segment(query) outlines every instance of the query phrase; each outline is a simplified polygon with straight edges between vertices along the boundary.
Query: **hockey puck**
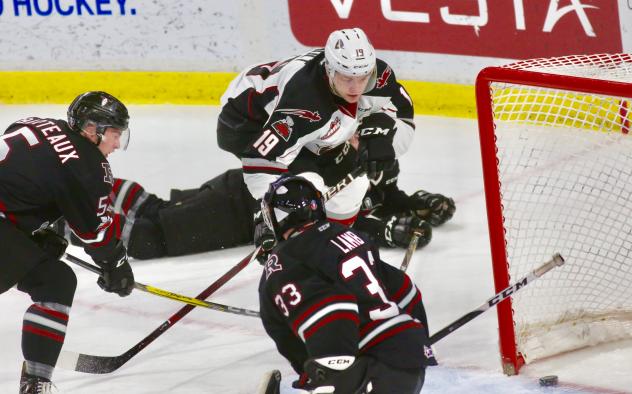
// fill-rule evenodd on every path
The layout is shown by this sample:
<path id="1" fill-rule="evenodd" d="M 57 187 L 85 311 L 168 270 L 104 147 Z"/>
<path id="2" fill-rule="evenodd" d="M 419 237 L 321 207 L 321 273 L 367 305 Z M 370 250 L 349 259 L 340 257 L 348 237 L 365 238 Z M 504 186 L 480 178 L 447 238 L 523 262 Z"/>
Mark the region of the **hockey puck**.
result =
<path id="1" fill-rule="evenodd" d="M 547 376 L 541 377 L 539 380 L 539 384 L 542 386 L 556 386 L 558 383 L 558 376 L 554 375 L 549 375 Z"/>

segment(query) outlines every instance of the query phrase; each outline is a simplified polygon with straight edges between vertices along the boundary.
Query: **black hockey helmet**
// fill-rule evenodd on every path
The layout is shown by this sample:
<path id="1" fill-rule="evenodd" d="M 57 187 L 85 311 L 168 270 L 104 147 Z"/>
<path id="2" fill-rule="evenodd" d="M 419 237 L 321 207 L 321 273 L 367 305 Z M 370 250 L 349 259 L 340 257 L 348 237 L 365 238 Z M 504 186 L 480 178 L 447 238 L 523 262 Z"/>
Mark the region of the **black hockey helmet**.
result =
<path id="1" fill-rule="evenodd" d="M 73 130 L 80 133 L 87 124 L 92 123 L 96 126 L 96 132 L 100 143 L 105 131 L 109 127 L 115 128 L 121 130 L 121 145 L 122 149 L 126 148 L 129 141 L 129 131 L 128 127 L 129 117 L 128 111 L 125 105 L 119 100 L 113 96 L 105 92 L 99 91 L 90 91 L 77 96 L 70 105 L 67 113 L 68 119 L 68 123 Z"/>
<path id="2" fill-rule="evenodd" d="M 270 184 L 269 188 L 262 199 L 261 206 L 263 217 L 266 224 L 275 233 L 275 238 L 279 241 L 283 240 L 283 235 L 287 230 L 300 227 L 305 224 L 318 220 L 325 219 L 326 216 L 322 194 L 313 184 L 303 177 L 297 176 L 284 176 Z"/>

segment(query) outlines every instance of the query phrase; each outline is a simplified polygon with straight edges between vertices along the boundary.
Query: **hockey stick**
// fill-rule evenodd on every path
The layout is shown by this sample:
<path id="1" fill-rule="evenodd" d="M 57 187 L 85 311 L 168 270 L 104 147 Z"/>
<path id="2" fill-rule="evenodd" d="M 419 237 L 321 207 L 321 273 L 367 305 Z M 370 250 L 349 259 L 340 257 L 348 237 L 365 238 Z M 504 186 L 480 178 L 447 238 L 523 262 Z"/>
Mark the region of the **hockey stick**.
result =
<path id="1" fill-rule="evenodd" d="M 100 356 L 76 353 L 62 350 L 56 366 L 66 369 L 93 374 L 104 374 L 113 372 L 123 365 L 166 331 L 196 307 L 192 305 L 185 305 L 147 336 L 131 348 L 122 354 L 117 356 Z M 256 256 L 261 248 L 257 248 L 202 292 L 195 298 L 202 299 L 207 298 L 221 287 L 247 266 Z"/>
<path id="2" fill-rule="evenodd" d="M 562 266 L 565 262 L 562 256 L 557 252 L 550 260 L 540 266 L 512 285 L 499 292 L 477 308 L 468 313 L 429 337 L 429 344 L 432 345 L 472 320 L 489 309 L 490 309 L 517 292 L 519 290 L 557 266 Z"/>
<path id="3" fill-rule="evenodd" d="M 96 374 L 104 374 L 113 372 L 123 365 L 195 308 L 193 305 L 186 305 L 164 322 L 156 329 L 141 341 L 119 356 L 100 356 L 77 353 L 69 351 L 62 350 L 59 358 L 57 364 L 60 368 L 82 372 Z M 208 297 L 246 267 L 260 253 L 261 247 L 257 248 L 201 293 L 196 298 L 203 300 Z M 364 170 L 357 168 L 325 193 L 324 198 L 328 200 L 341 190 L 347 186 L 355 179 L 364 174 Z"/>
<path id="4" fill-rule="evenodd" d="M 217 311 L 224 312 L 253 317 L 259 317 L 259 312 L 252 310 L 207 301 L 182 295 L 158 288 L 150 285 L 146 285 L 139 282 L 134 282 L 134 288 L 151 294 L 192 305 L 210 309 Z M 95 273 L 102 276 L 102 270 L 101 268 L 84 261 L 72 255 L 66 253 L 63 256 L 64 259 L 69 261 Z"/>
<path id="5" fill-rule="evenodd" d="M 359 177 L 365 174 L 365 170 L 360 167 L 353 170 L 335 185 L 330 188 L 324 193 L 323 197 L 325 201 L 329 200 L 336 194 L 346 187 L 352 182 Z"/>
<path id="6" fill-rule="evenodd" d="M 407 270 L 409 264 L 413 254 L 417 247 L 418 241 L 422 234 L 418 231 L 414 231 L 413 236 L 412 236 L 406 251 L 404 258 L 400 267 L 400 270 L 404 272 Z"/>

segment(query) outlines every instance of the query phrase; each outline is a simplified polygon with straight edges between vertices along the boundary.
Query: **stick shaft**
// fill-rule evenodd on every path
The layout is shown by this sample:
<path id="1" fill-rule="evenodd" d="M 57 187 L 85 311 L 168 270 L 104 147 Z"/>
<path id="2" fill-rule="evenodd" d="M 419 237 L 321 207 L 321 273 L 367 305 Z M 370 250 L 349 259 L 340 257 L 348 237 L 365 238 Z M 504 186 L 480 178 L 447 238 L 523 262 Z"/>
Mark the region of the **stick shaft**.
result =
<path id="1" fill-rule="evenodd" d="M 99 374 L 111 373 L 119 368 L 141 351 L 176 323 L 193 310 L 195 306 L 189 305 L 185 305 L 142 340 L 121 355 L 115 356 L 100 356 L 77 353 L 69 351 L 62 350 L 57 365 L 62 368 L 86 373 Z M 199 294 L 196 298 L 201 299 L 205 299 L 216 291 L 236 275 L 248 265 L 259 251 L 259 248 L 257 248 Z"/>
<path id="2" fill-rule="evenodd" d="M 249 309 L 231 306 L 203 300 L 183 295 L 138 282 L 135 282 L 134 287 L 139 290 L 151 294 L 176 301 L 217 311 L 253 317 L 259 317 L 259 312 Z M 84 268 L 100 275 L 102 275 L 102 269 L 81 259 L 69 254 L 64 254 L 63 258 Z"/>
<path id="3" fill-rule="evenodd" d="M 411 259 L 417 247 L 419 238 L 420 238 L 421 234 L 417 231 L 415 231 L 412 236 L 406 251 L 404 258 L 400 267 L 400 270 L 405 272 L 407 269 Z"/>
<path id="4" fill-rule="evenodd" d="M 560 254 L 556 253 L 551 259 L 534 270 L 513 284 L 493 296 L 477 308 L 467 313 L 441 330 L 430 336 L 429 341 L 430 345 L 434 344 L 456 330 L 486 311 L 490 309 L 511 296 L 530 283 L 543 275 L 555 267 L 560 266 L 564 264 L 564 260 Z"/>

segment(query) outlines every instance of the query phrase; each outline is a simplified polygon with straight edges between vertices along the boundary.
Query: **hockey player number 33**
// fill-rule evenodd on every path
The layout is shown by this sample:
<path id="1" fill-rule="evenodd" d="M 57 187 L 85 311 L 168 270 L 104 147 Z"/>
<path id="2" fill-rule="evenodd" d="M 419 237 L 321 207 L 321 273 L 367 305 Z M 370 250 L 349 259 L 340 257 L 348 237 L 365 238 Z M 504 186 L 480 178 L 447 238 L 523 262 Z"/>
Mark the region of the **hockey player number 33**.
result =
<path id="1" fill-rule="evenodd" d="M 373 320 L 381 320 L 396 316 L 399 312 L 397 305 L 393 302 L 388 300 L 381 285 L 368 266 L 366 261 L 357 255 L 341 263 L 341 273 L 344 279 L 348 280 L 362 272 L 368 281 L 365 287 L 369 294 L 373 296 L 378 296 L 384 305 L 374 309 L 369 312 L 369 317 Z M 275 295 L 275 302 L 285 317 L 289 316 L 289 311 L 286 305 L 285 300 L 292 306 L 298 305 L 302 301 L 302 296 L 296 285 L 289 283 L 282 288 L 280 294 Z M 373 265 L 373 256 L 369 251 L 368 255 L 370 264 Z"/>
<path id="2" fill-rule="evenodd" d="M 35 135 L 32 130 L 27 127 L 23 127 L 15 131 L 4 135 L 0 137 L 0 162 L 4 161 L 8 155 L 10 151 L 10 147 L 8 143 L 8 139 L 15 136 L 20 135 L 25 139 L 30 146 L 34 146 L 39 144 L 39 140 Z"/>
<path id="3" fill-rule="evenodd" d="M 365 260 L 358 256 L 355 256 L 343 262 L 341 268 L 341 272 L 344 278 L 348 280 L 362 271 L 368 280 L 368 283 L 364 286 L 372 296 L 378 296 L 385 306 L 376 308 L 369 312 L 369 317 L 373 320 L 380 320 L 392 317 L 398 315 L 399 311 L 397 305 L 393 302 L 388 300 L 381 285 L 368 266 Z M 369 264 L 373 265 L 373 257 L 370 251 L 368 252 Z"/>

